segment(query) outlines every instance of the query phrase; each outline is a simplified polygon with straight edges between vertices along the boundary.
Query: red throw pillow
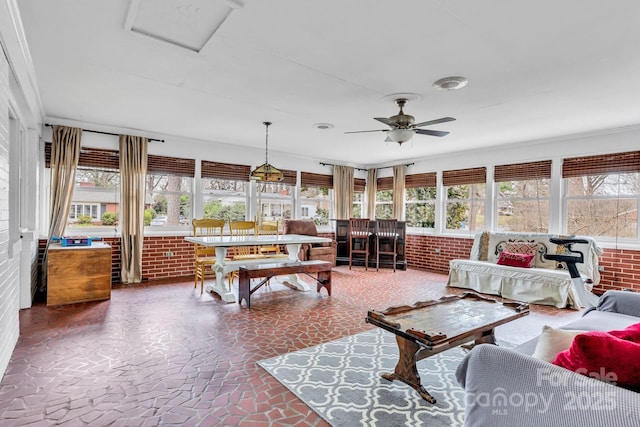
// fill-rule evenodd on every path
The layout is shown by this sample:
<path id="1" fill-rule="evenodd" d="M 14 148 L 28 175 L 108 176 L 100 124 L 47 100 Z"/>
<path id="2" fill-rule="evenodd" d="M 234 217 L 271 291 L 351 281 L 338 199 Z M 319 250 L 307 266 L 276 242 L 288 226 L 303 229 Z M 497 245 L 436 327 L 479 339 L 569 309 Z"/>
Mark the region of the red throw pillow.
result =
<path id="1" fill-rule="evenodd" d="M 580 374 L 598 379 L 634 390 L 640 389 L 640 322 L 623 330 L 606 332 L 598 331 L 592 331 L 577 335 L 569 349 L 559 353 L 552 363 Z"/>
<path id="2" fill-rule="evenodd" d="M 502 251 L 496 264 L 517 267 L 530 268 L 534 259 L 534 255 L 528 254 L 517 253 L 513 253 L 505 251 Z"/>

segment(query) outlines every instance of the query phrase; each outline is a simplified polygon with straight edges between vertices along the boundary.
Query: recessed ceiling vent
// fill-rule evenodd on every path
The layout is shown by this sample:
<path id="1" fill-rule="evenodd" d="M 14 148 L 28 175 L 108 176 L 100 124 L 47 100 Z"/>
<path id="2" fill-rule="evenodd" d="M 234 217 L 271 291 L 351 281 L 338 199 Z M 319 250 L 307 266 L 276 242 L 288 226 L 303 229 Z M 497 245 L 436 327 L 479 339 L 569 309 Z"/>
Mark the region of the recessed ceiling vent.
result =
<path id="1" fill-rule="evenodd" d="M 433 87 L 439 90 L 455 90 L 460 89 L 467 85 L 468 81 L 465 77 L 457 76 L 453 76 L 449 77 L 446 77 L 438 80 L 433 83 Z"/>

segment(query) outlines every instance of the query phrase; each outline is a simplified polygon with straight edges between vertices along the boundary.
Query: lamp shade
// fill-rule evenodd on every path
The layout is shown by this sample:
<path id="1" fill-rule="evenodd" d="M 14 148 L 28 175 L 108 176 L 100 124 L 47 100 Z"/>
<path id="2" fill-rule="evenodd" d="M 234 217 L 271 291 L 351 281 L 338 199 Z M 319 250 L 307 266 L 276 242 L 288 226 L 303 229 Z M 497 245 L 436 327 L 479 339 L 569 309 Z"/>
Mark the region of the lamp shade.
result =
<path id="1" fill-rule="evenodd" d="M 268 127 L 273 123 L 269 122 L 262 122 L 265 126 L 265 163 L 253 170 L 250 174 L 250 179 L 262 181 L 276 182 L 284 180 L 284 175 L 282 171 L 269 164 L 268 159 Z"/>
<path id="2" fill-rule="evenodd" d="M 388 131 L 387 136 L 394 142 L 401 144 L 410 140 L 411 140 L 415 133 L 415 129 L 406 129 L 396 128 Z"/>
<path id="3" fill-rule="evenodd" d="M 250 178 L 253 179 L 262 181 L 275 182 L 281 181 L 285 178 L 283 172 L 271 165 L 266 163 L 253 170 L 250 174 Z"/>

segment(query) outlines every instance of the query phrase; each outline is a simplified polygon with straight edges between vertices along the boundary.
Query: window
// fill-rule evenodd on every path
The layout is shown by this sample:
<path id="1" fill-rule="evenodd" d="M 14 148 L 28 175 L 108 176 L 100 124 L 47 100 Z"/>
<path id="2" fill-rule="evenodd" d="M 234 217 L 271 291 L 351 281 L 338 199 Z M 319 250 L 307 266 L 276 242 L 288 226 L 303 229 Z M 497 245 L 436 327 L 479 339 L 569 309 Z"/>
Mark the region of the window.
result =
<path id="1" fill-rule="evenodd" d="M 81 147 L 77 170 L 75 176 L 75 185 L 64 235 L 98 235 L 107 232 L 113 233 L 117 230 L 118 222 L 118 210 L 120 199 L 119 155 L 117 150 L 113 150 L 85 147 Z M 51 143 L 45 143 L 45 166 L 49 169 L 51 158 Z"/>
<path id="2" fill-rule="evenodd" d="M 158 227 L 170 227 L 190 226 L 192 215 L 193 178 L 195 171 L 195 160 L 160 156 L 148 155 L 148 162 L 146 180 L 146 187 L 144 221 L 145 226 Z"/>
<path id="3" fill-rule="evenodd" d="M 364 196 L 366 185 L 366 180 L 361 178 L 354 178 L 354 191 L 353 195 L 352 216 L 354 218 L 362 218 Z"/>
<path id="4" fill-rule="evenodd" d="M 203 217 L 208 218 L 231 220 L 245 220 L 247 213 L 247 199 L 248 179 L 250 172 L 250 166 L 212 162 L 208 161 L 202 161 L 203 210 Z"/>
<path id="5" fill-rule="evenodd" d="M 118 170 L 80 167 L 76 171 L 74 190 L 65 233 L 71 235 L 85 235 L 102 231 L 113 231 L 117 228 L 118 214 L 118 209 L 120 201 L 120 176 Z"/>
<path id="6" fill-rule="evenodd" d="M 420 174 L 407 175 L 405 179 L 405 209 L 406 223 L 407 227 L 411 227 L 428 228 L 432 229 L 435 227 L 436 193 L 436 173 L 424 173 Z"/>
<path id="7" fill-rule="evenodd" d="M 566 198 L 566 232 L 572 234 L 628 239 L 638 237 L 638 226 L 637 215 L 640 202 L 639 178 L 640 166 L 640 151 L 633 152 L 565 159 L 563 163 L 563 174 Z"/>
<path id="8" fill-rule="evenodd" d="M 389 219 L 393 218 L 393 177 L 386 177 L 384 178 L 378 178 L 377 181 L 376 201 L 375 208 L 375 219 Z"/>
<path id="9" fill-rule="evenodd" d="M 445 230 L 460 230 L 477 231 L 484 228 L 484 210 L 486 178 L 486 168 L 477 168 L 448 171 L 443 171 L 443 184 L 446 190 L 445 213 L 446 221 Z"/>
<path id="10" fill-rule="evenodd" d="M 258 214 L 264 221 L 280 221 L 283 219 L 291 219 L 293 210 L 293 197 L 295 190 L 295 186 L 297 182 L 296 171 L 288 170 L 282 170 L 284 177 L 283 181 L 277 182 L 257 182 L 257 193 L 259 210 Z"/>
<path id="11" fill-rule="evenodd" d="M 313 173 L 301 172 L 300 205 L 301 203 L 301 219 L 313 219 L 316 225 L 321 226 L 328 226 L 331 212 L 332 201 L 333 176 Z"/>
<path id="12" fill-rule="evenodd" d="M 544 233 L 548 232 L 549 209 L 549 190 L 551 174 L 551 161 L 543 161 L 526 163 L 495 166 L 494 179 L 496 183 L 496 219 L 497 229 L 501 231 L 530 232 L 539 232 Z"/>

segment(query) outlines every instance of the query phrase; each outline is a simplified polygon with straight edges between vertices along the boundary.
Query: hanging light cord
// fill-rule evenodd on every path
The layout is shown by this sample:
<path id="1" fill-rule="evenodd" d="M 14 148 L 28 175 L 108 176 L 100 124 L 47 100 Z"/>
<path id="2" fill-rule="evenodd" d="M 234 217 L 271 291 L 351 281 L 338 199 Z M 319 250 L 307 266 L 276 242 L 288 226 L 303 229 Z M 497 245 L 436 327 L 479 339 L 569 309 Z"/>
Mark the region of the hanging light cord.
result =
<path id="1" fill-rule="evenodd" d="M 268 156 L 268 127 L 273 123 L 269 122 L 264 122 L 262 123 L 266 126 L 266 130 L 265 149 L 265 163 L 267 169 L 269 167 Z"/>

